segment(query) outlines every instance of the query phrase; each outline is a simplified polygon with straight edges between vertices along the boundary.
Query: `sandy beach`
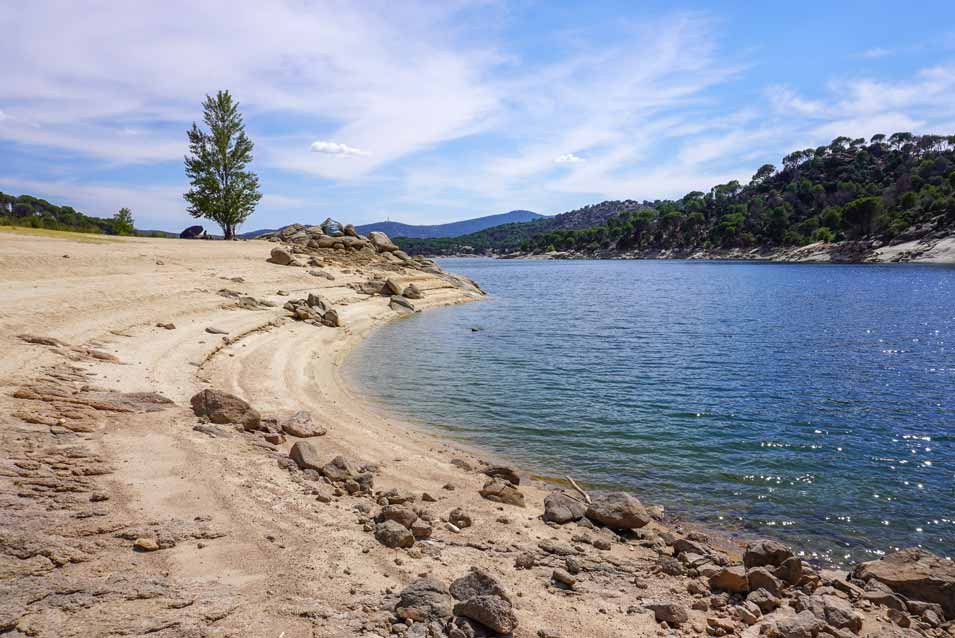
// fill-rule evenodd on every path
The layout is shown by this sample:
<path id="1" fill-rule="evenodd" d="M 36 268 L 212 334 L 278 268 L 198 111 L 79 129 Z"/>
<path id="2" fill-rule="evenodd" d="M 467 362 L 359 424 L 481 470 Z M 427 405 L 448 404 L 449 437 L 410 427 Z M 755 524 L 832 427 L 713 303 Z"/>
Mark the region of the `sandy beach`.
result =
<path id="1" fill-rule="evenodd" d="M 585 523 L 559 525 L 541 520 L 550 486 L 521 477 L 525 508 L 481 498 L 487 460 L 369 406 L 344 384 L 338 369 L 350 350 L 379 325 L 401 317 L 385 296 L 361 292 L 362 284 L 391 277 L 422 290 L 416 309 L 482 300 L 481 291 L 453 277 L 382 260 L 353 261 L 334 253 L 320 267 L 288 267 L 266 262 L 272 244 L 262 241 L 230 242 L 91 237 L 0 232 L 0 380 L 0 448 L 0 634 L 7 636 L 251 636 L 300 637 L 428 635 L 423 623 L 397 622 L 394 595 L 421 577 L 449 583 L 476 567 L 486 570 L 508 591 L 518 623 L 514 636 L 542 636 L 773 635 L 799 614 L 796 594 L 839 598 L 859 618 L 832 635 L 870 635 L 890 624 L 887 609 L 836 574 L 814 573 L 812 583 L 796 580 L 779 609 L 756 620 L 738 611 L 742 598 L 710 589 L 704 563 L 718 570 L 742 556 L 742 548 L 712 547 L 703 535 L 668 528 L 660 518 L 628 534 Z M 355 493 L 292 467 L 286 458 L 297 438 L 213 423 L 194 415 L 189 398 L 208 388 L 234 394 L 276 423 L 305 410 L 327 433 L 309 439 L 324 464 L 340 455 L 374 476 L 374 491 Z M 434 531 L 407 549 L 388 548 L 376 540 L 374 519 L 391 489 L 414 496 L 412 506 Z M 341 328 L 293 321 L 283 303 L 319 293 L 340 313 Z M 911 621 L 913 635 L 951 635 L 952 629 Z M 470 528 L 447 525 L 448 515 L 459 507 L 474 521 Z M 554 569 L 576 571 L 572 587 L 552 581 Z M 687 615 L 666 620 L 661 605 L 679 606 Z"/>

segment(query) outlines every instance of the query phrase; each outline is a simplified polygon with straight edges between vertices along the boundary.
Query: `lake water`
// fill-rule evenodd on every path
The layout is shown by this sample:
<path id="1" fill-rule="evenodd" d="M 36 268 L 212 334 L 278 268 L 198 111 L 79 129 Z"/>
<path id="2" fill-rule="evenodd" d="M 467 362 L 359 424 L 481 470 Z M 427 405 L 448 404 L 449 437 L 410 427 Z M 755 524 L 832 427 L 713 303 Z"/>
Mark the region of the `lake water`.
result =
<path id="1" fill-rule="evenodd" d="M 360 346 L 345 366 L 351 381 L 389 409 L 449 436 L 480 445 L 546 475 L 569 474 L 596 489 L 624 488 L 683 517 L 739 533 L 778 536 L 810 555 L 835 564 L 867 559 L 892 548 L 917 545 L 955 557 L 955 268 L 912 265 L 820 265 L 643 261 L 522 261 L 453 259 L 442 262 L 443 268 L 473 277 L 491 294 L 487 301 L 429 311 L 382 327 Z"/>

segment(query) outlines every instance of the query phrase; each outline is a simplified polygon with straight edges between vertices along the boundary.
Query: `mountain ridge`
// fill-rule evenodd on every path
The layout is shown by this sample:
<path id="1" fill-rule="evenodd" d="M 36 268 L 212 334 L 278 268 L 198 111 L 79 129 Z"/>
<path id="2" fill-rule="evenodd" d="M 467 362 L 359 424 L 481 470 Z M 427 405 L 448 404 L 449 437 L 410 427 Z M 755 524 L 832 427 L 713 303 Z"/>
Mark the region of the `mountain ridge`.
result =
<path id="1" fill-rule="evenodd" d="M 518 209 L 508 212 L 441 224 L 429 225 L 414 225 L 391 221 L 378 222 L 356 226 L 356 230 L 361 234 L 377 231 L 386 233 L 389 237 L 430 238 L 450 237 L 469 234 L 500 225 L 512 223 L 524 223 L 544 218 L 545 216 L 528 210 Z"/>

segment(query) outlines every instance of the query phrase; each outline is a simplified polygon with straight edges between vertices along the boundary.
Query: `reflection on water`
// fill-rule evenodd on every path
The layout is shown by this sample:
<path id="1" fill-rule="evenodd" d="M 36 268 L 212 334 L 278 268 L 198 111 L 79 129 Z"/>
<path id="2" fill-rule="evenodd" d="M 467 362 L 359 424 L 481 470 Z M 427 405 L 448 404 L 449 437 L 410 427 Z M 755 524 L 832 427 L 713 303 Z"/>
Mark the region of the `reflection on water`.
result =
<path id="1" fill-rule="evenodd" d="M 923 266 L 832 266 L 695 262 L 552 262 L 448 260 L 443 267 L 472 276 L 493 296 L 486 302 L 436 310 L 385 326 L 362 345 L 346 366 L 353 382 L 398 413 L 548 472 L 571 473 L 598 488 L 622 487 L 698 520 L 786 537 L 806 553 L 837 562 L 865 559 L 895 547 L 919 545 L 950 556 L 955 542 L 955 269 Z"/>

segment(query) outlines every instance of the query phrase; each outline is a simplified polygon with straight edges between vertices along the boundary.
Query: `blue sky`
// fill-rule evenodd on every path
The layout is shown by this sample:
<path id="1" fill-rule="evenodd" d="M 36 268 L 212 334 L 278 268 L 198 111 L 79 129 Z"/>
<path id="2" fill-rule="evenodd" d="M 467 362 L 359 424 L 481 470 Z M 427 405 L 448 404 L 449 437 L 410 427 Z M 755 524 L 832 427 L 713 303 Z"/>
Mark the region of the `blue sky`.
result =
<path id="1" fill-rule="evenodd" d="M 411 223 L 438 223 L 521 208 L 552 214 L 607 199 L 676 197 L 732 179 L 747 180 L 761 163 L 776 163 L 791 150 L 819 145 L 841 135 L 859 137 L 899 131 L 955 133 L 955 3 L 803 2 L 799 3 L 529 2 L 468 1 L 428 2 L 63 2 L 35 1 L 0 5 L 0 191 L 36 195 L 103 217 L 130 206 L 140 227 L 178 230 L 192 222 L 180 196 L 187 186 L 182 167 L 187 127 L 200 118 L 203 95 L 228 88 L 242 104 L 265 197 L 245 229 L 319 221 L 330 215 L 355 224 L 391 218 Z"/>

